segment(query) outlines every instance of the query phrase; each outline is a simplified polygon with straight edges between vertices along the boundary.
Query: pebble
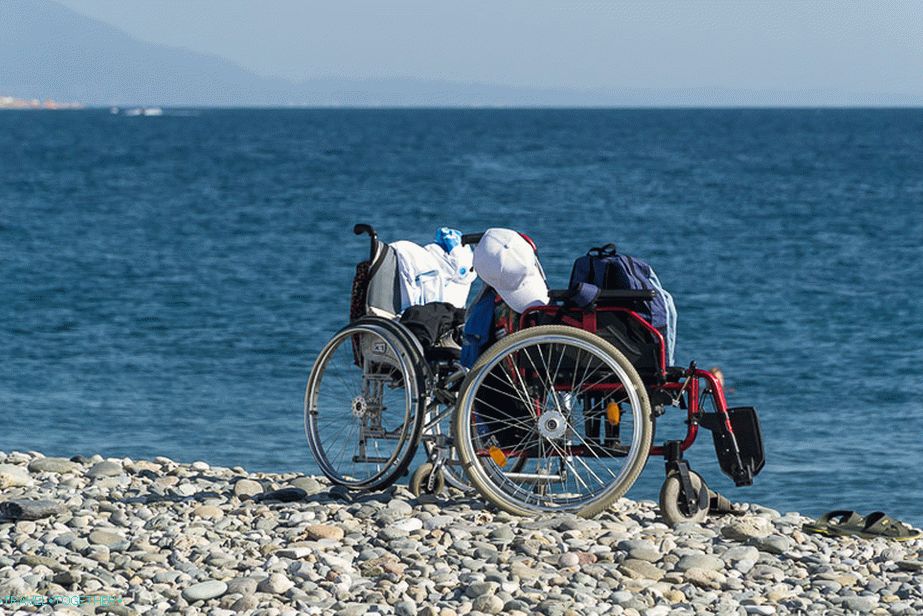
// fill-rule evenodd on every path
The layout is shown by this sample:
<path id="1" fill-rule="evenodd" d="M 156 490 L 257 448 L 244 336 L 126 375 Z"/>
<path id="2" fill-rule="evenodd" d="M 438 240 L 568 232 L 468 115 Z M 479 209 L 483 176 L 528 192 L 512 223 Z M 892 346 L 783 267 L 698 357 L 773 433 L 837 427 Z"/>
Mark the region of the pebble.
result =
<path id="1" fill-rule="evenodd" d="M 291 487 L 302 489 L 309 495 L 317 494 L 325 489 L 325 486 L 318 480 L 312 477 L 299 477 L 291 481 Z"/>
<path id="2" fill-rule="evenodd" d="M 94 530 L 89 535 L 88 539 L 91 545 L 97 545 L 107 547 L 110 551 L 125 550 L 129 545 L 129 541 L 121 535 L 107 530 Z"/>
<path id="3" fill-rule="evenodd" d="M 238 496 L 241 500 L 245 500 L 256 495 L 263 493 L 263 487 L 259 482 L 248 479 L 239 479 L 234 485 L 234 494 Z"/>
<path id="4" fill-rule="evenodd" d="M 32 479 L 26 468 L 19 466 L 7 464 L 0 464 L 0 489 L 28 486 L 32 484 Z"/>
<path id="5" fill-rule="evenodd" d="M 307 494 L 303 489 L 290 487 L 271 491 L 257 495 L 252 499 L 262 502 L 270 502 L 274 501 L 281 502 L 293 502 L 305 500 Z"/>
<path id="6" fill-rule="evenodd" d="M 294 583 L 284 575 L 280 573 L 273 573 L 257 584 L 257 591 L 273 594 L 284 594 L 294 586 Z"/>
<path id="7" fill-rule="evenodd" d="M 641 578 L 659 581 L 666 573 L 650 562 L 632 559 L 627 559 L 622 563 L 620 568 L 629 576 L 635 578 Z"/>
<path id="8" fill-rule="evenodd" d="M 60 513 L 63 509 L 62 504 L 53 500 L 45 499 L 17 499 L 13 500 L 0 502 L 0 520 L 6 519 L 13 520 L 36 520 L 55 515 Z"/>
<path id="9" fill-rule="evenodd" d="M 305 536 L 310 539 L 328 539 L 341 540 L 345 535 L 344 530 L 336 526 L 325 524 L 314 524 L 306 527 L 305 531 Z"/>
<path id="10" fill-rule="evenodd" d="M 87 470 L 85 475 L 90 478 L 95 478 L 112 477 L 122 475 L 124 471 L 123 467 L 119 464 L 112 461 L 105 460 L 96 463 Z"/>
<path id="11" fill-rule="evenodd" d="M 715 570 L 700 568 L 689 568 L 684 572 L 683 579 L 688 582 L 702 588 L 719 589 L 722 583 L 726 579 L 724 575 Z"/>
<path id="12" fill-rule="evenodd" d="M 226 592 L 228 588 L 227 584 L 222 581 L 211 580 L 193 585 L 183 590 L 182 595 L 185 600 L 191 603 L 197 601 L 202 601 L 211 599 L 222 596 Z"/>
<path id="13" fill-rule="evenodd" d="M 400 484 L 377 494 L 331 490 L 326 480 L 294 474 L 247 473 L 243 468 L 222 468 L 203 462 L 182 464 L 167 460 L 104 460 L 99 456 L 67 460 L 28 453 L 0 454 L 1 481 L 21 483 L 1 493 L 0 511 L 11 511 L 13 502 L 45 500 L 53 513 L 32 520 L 23 515 L 0 523 L 0 594 L 115 594 L 127 601 L 107 611 L 116 614 L 197 614 L 275 616 L 306 614 L 421 614 L 425 616 L 541 615 L 566 616 L 695 616 L 709 614 L 867 613 L 885 616 L 923 613 L 923 544 L 819 536 L 802 532 L 803 516 L 744 506 L 747 514 L 669 528 L 659 520 L 655 502 L 624 499 L 592 521 L 569 515 L 511 516 L 453 490 L 435 500 L 417 500 Z"/>
<path id="14" fill-rule="evenodd" d="M 227 583 L 228 587 L 228 593 L 232 594 L 253 595 L 257 589 L 257 580 L 250 577 L 239 577 L 233 579 Z"/>
<path id="15" fill-rule="evenodd" d="M 744 608 L 747 614 L 754 614 L 766 616 L 769 616 L 775 613 L 776 609 L 770 605 L 745 605 Z"/>
<path id="16" fill-rule="evenodd" d="M 698 569 L 716 571 L 724 570 L 725 564 L 721 559 L 711 555 L 705 554 L 691 554 L 682 557 L 675 565 L 675 570 L 683 572 L 692 569 Z"/>
<path id="17" fill-rule="evenodd" d="M 207 519 L 219 519 L 224 516 L 224 512 L 219 507 L 211 505 L 200 505 L 193 510 L 193 514 L 195 517 Z"/>
<path id="18" fill-rule="evenodd" d="M 423 528 L 423 521 L 417 518 L 407 518 L 398 521 L 392 524 L 392 527 L 410 533 L 419 530 Z"/>
<path id="19" fill-rule="evenodd" d="M 482 613 L 489 614 L 498 614 L 504 609 L 504 601 L 497 596 L 492 594 L 487 595 L 480 595 L 472 601 L 472 608 Z"/>
<path id="20" fill-rule="evenodd" d="M 772 530 L 772 524 L 766 517 L 750 516 L 722 526 L 720 532 L 722 536 L 732 540 L 744 542 L 752 539 L 764 537 L 770 534 Z"/>
<path id="21" fill-rule="evenodd" d="M 575 567 L 581 563 L 577 554 L 573 552 L 566 552 L 559 557 L 558 563 L 561 567 L 568 568 Z"/>
<path id="22" fill-rule="evenodd" d="M 759 552 L 756 547 L 748 546 L 737 546 L 728 549 L 719 556 L 727 562 L 734 563 L 745 560 L 755 562 L 759 559 Z"/>
<path id="23" fill-rule="evenodd" d="M 787 553 L 791 548 L 792 544 L 792 540 L 787 537 L 779 535 L 773 535 L 753 540 L 754 544 L 759 550 L 778 555 Z"/>
<path id="24" fill-rule="evenodd" d="M 848 596 L 843 598 L 842 604 L 845 609 L 856 612 L 865 613 L 869 612 L 877 606 L 878 602 L 877 596 Z"/>
<path id="25" fill-rule="evenodd" d="M 75 473 L 81 469 L 81 465 L 68 459 L 51 457 L 52 458 L 37 458 L 31 461 L 28 466 L 28 470 L 33 473 L 46 472 L 63 474 L 66 473 Z"/>
<path id="26" fill-rule="evenodd" d="M 402 516 L 410 516 L 413 512 L 413 508 L 407 501 L 400 499 L 392 499 L 387 506 L 388 510 L 396 513 Z"/>

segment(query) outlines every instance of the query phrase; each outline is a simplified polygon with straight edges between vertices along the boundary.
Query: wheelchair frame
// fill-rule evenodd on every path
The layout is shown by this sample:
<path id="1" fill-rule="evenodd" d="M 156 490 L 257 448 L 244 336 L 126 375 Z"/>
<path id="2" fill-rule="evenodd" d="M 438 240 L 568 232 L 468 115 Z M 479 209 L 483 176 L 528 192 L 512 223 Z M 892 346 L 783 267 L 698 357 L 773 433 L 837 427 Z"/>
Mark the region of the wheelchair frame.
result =
<path id="1" fill-rule="evenodd" d="M 751 407 L 728 408 L 722 383 L 711 373 L 697 368 L 694 361 L 686 368 L 666 366 L 665 337 L 636 310 L 640 303 L 653 298 L 653 291 L 602 291 L 596 303 L 582 309 L 570 304 L 568 291 L 551 291 L 552 304 L 530 308 L 506 325 L 507 334 L 533 331 L 539 318 L 550 318 L 566 327 L 597 335 L 599 315 L 608 312 L 619 313 L 644 331 L 657 350 L 657 368 L 639 382 L 643 382 L 651 425 L 664 411 L 665 405 L 686 407 L 686 437 L 656 445 L 650 442 L 645 457 L 664 456 L 667 477 L 661 490 L 661 511 L 669 523 L 700 520 L 725 499 L 710 491 L 682 455 L 695 441 L 701 428 L 711 430 L 720 467 L 738 486 L 749 485 L 765 463 L 757 411 Z M 405 474 L 419 444 L 423 442 L 429 461 L 414 472 L 409 485 L 416 492 L 442 493 L 446 480 L 457 489 L 470 489 L 471 472 L 470 447 L 468 463 L 458 458 L 454 434 L 439 425 L 450 419 L 455 427 L 458 400 L 479 366 L 469 372 L 453 359 L 428 360 L 418 340 L 396 320 L 396 311 L 370 305 L 368 295 L 387 248 L 370 225 L 355 225 L 354 234 L 370 236 L 370 259 L 359 264 L 353 288 L 351 322 L 338 336 L 346 336 L 350 327 L 376 332 L 394 348 L 393 353 L 408 356 L 401 377 L 390 385 L 405 386 L 410 378 L 416 380 L 414 395 L 419 397 L 412 426 L 401 425 L 401 434 L 410 447 L 403 451 L 403 442 L 387 464 L 394 466 L 372 480 L 351 482 L 349 476 L 339 476 L 321 460 L 323 453 L 318 450 L 317 400 L 318 362 L 312 370 L 305 398 L 305 430 L 316 460 L 331 481 L 355 489 L 383 489 Z M 595 384 L 581 394 L 605 395 L 631 386 L 624 382 Z M 584 450 L 570 445 L 559 451 L 562 458 L 592 454 L 599 458 L 597 446 L 584 442 Z M 483 476 L 475 484 L 484 495 L 502 507 L 521 513 L 523 508 L 511 507 L 485 493 Z M 513 459 L 523 452 L 498 448 L 503 457 Z M 482 234 L 464 235 L 464 244 L 476 243 Z M 522 461 L 503 474 L 515 478 Z M 711 398 L 714 412 L 705 412 L 704 400 Z M 551 383 L 553 391 L 566 392 L 566 387 Z M 475 456 L 490 456 L 495 454 L 475 449 Z M 361 445 L 367 436 L 360 427 L 358 435 Z M 535 419 L 539 420 L 541 402 L 537 403 Z M 362 360 L 354 347 L 357 365 Z M 321 352 L 322 359 L 334 340 Z M 546 375 L 551 382 L 558 376 Z M 600 338 L 598 346 L 607 344 Z"/>

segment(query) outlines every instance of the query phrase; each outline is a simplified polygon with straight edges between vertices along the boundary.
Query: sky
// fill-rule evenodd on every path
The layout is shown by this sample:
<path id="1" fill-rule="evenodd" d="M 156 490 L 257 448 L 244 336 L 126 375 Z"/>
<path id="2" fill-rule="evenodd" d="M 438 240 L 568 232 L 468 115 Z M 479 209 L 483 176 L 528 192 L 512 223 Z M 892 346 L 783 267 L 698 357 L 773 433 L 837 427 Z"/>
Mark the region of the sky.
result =
<path id="1" fill-rule="evenodd" d="M 824 90 L 851 93 L 923 95 L 923 2 L 787 2 L 589 1 L 520 0 L 447 2 L 438 0 L 390 0 L 382 2 L 283 0 L 159 0 L 154 3 L 120 0 L 58 0 L 67 7 L 120 28 L 139 39 L 221 56 L 260 74 L 298 81 L 316 77 L 402 77 L 549 88 L 721 88 L 763 90 Z"/>

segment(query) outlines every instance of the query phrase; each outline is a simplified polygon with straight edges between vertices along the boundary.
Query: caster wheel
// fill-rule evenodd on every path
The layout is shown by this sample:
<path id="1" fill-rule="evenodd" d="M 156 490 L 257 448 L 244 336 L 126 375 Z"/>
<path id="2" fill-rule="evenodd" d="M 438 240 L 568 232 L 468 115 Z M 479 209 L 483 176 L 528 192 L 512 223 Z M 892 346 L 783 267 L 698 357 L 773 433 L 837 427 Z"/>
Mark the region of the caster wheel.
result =
<path id="1" fill-rule="evenodd" d="M 693 471 L 689 471 L 689 479 L 696 494 L 698 503 L 694 511 L 687 512 L 685 503 L 680 504 L 680 476 L 675 472 L 668 475 L 663 484 L 660 492 L 659 503 L 662 517 L 671 526 L 686 522 L 701 523 L 707 518 L 709 505 L 709 491 L 708 487 L 700 475 Z"/>
<path id="2" fill-rule="evenodd" d="M 418 497 L 424 494 L 438 494 L 444 491 L 445 487 L 445 478 L 441 472 L 434 471 L 434 465 L 431 463 L 424 463 L 415 470 L 412 475 L 409 484 L 409 489 L 414 495 Z M 437 472 L 432 483 L 433 488 L 430 490 L 430 478 L 434 472 Z"/>

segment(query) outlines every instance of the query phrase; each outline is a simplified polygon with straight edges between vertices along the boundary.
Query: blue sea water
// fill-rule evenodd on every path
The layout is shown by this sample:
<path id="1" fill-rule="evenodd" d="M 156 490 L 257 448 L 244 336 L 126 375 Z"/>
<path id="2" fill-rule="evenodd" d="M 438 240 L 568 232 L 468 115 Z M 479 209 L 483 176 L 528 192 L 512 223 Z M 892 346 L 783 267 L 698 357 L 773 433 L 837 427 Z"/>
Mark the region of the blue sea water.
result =
<path id="1" fill-rule="evenodd" d="M 881 510 L 923 523 L 923 110 L 197 110 L 191 113 L 132 118 L 100 112 L 0 112 L 0 450 L 39 450 L 50 455 L 167 456 L 259 470 L 316 472 L 302 430 L 302 390 L 313 358 L 330 335 L 346 322 L 351 274 L 368 245 L 350 233 L 354 222 L 372 222 L 386 239 L 429 240 L 438 225 L 476 231 L 491 226 L 510 226 L 534 236 L 552 285 L 564 286 L 573 259 L 591 246 L 610 241 L 653 264 L 679 307 L 678 362 L 721 367 L 727 377 L 731 403 L 760 408 L 769 462 L 753 487 L 735 489 L 717 468 L 708 433 L 692 449 L 693 466 L 729 497 L 812 514 L 835 508 Z M 652 459 L 631 497 L 656 498 L 663 462 Z M 658 435 L 680 433 L 681 417 L 668 417 L 658 425 Z"/>

